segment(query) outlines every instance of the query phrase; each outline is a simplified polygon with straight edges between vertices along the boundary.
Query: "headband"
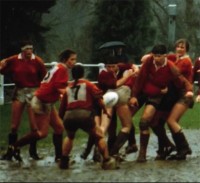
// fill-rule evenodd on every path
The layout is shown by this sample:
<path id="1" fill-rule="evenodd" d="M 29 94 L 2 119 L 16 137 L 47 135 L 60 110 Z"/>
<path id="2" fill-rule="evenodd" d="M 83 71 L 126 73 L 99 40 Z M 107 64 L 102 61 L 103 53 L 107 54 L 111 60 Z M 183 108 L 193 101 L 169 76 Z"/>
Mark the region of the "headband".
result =
<path id="1" fill-rule="evenodd" d="M 21 48 L 22 52 L 23 51 L 27 49 L 33 49 L 33 45 L 26 45 L 22 47 Z"/>

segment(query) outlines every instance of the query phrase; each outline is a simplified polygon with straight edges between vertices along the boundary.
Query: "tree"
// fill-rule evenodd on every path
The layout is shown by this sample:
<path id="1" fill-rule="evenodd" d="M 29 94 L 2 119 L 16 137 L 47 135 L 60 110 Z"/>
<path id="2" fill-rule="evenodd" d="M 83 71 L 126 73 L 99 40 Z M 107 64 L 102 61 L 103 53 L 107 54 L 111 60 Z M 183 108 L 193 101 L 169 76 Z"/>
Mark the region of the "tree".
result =
<path id="1" fill-rule="evenodd" d="M 1 22 L 1 38 L 0 42 L 1 46 L 1 50 L 0 54 L 2 58 L 6 57 L 19 51 L 19 43 L 22 39 L 26 39 L 31 38 L 33 41 L 36 48 L 41 51 L 45 51 L 44 46 L 45 41 L 42 34 L 50 29 L 48 27 L 44 27 L 40 25 L 41 17 L 44 12 L 48 12 L 48 9 L 55 4 L 55 0 L 47 0 L 43 1 L 39 0 L 0 0 Z"/>
<path id="2" fill-rule="evenodd" d="M 152 21 L 152 17 L 150 5 L 150 1 L 144 0 L 101 0 L 97 2 L 95 14 L 96 18 L 93 27 L 92 38 L 93 36 L 93 47 L 95 48 L 93 51 L 93 60 L 97 60 L 98 63 L 100 61 L 95 58 L 100 58 L 99 52 L 97 50 L 98 47 L 105 42 L 110 41 L 116 40 L 125 42 L 127 46 L 127 52 L 136 63 L 139 63 L 141 56 L 147 52 L 146 48 L 154 43 L 154 38 L 156 34 L 155 29 L 151 26 Z"/>

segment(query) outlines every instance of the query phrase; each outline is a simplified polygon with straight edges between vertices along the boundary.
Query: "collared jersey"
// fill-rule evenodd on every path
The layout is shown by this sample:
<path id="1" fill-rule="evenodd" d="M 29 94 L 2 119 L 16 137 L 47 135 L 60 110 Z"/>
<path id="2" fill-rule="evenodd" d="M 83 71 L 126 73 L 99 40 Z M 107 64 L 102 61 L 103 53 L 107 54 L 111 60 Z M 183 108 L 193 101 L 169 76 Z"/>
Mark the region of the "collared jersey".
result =
<path id="1" fill-rule="evenodd" d="M 53 68 L 49 70 L 44 78 L 41 83 L 40 87 L 36 90 L 35 95 L 43 102 L 48 103 L 52 103 L 56 102 L 59 98 L 61 93 L 60 93 L 59 89 L 65 89 L 66 85 L 67 87 L 68 78 L 68 74 L 67 69 L 65 65 L 61 63 L 57 63 Z"/>
<path id="2" fill-rule="evenodd" d="M 192 83 L 193 81 L 193 65 L 191 60 L 189 56 L 190 55 L 186 55 L 188 54 L 182 56 L 177 59 L 176 54 L 170 54 L 166 57 L 171 61 L 173 61 L 176 66 L 179 70 L 182 75 L 190 82 Z"/>
<path id="3" fill-rule="evenodd" d="M 118 64 L 119 70 L 117 74 L 118 75 L 114 75 L 114 73 L 107 70 L 106 68 L 100 71 L 102 72 L 99 73 L 98 80 L 98 86 L 105 92 L 109 89 L 116 89 L 117 87 L 117 80 L 121 78 L 123 74 L 124 71 L 132 68 L 132 64 Z"/>
<path id="4" fill-rule="evenodd" d="M 60 107 L 59 113 L 65 114 L 64 113 L 64 111 L 68 110 L 79 109 L 93 110 L 94 108 L 94 101 L 97 100 L 102 97 L 103 93 L 96 85 L 87 80 L 83 79 L 79 79 L 75 86 L 74 85 L 74 81 L 70 82 L 67 87 L 66 89 L 66 93 L 63 96 L 62 101 Z"/>
<path id="5" fill-rule="evenodd" d="M 196 59 L 194 65 L 193 71 L 194 75 L 193 77 L 193 81 L 197 81 L 199 89 L 198 88 L 198 93 L 196 94 L 200 95 L 200 57 Z"/>
<path id="6" fill-rule="evenodd" d="M 190 82 L 181 75 L 179 70 L 178 69 L 174 64 L 174 63 L 169 60 L 167 60 L 166 64 L 159 68 L 156 68 L 154 63 L 153 61 L 153 57 L 149 57 L 146 61 L 142 66 L 140 70 L 139 74 L 132 88 L 132 96 L 136 96 L 141 92 L 145 93 L 147 96 L 152 97 L 157 96 L 161 94 L 161 89 L 163 89 L 167 87 L 171 82 L 175 83 L 175 85 L 181 88 L 185 88 L 188 91 L 192 91 L 192 86 Z"/>
<path id="7" fill-rule="evenodd" d="M 23 59 L 21 52 L 20 54 L 12 56 L 6 59 L 6 65 L 0 72 L 2 74 L 11 76 L 12 81 L 14 82 L 16 86 L 20 88 L 29 87 L 37 87 L 39 86 L 41 81 L 45 75 L 46 73 L 46 69 L 42 59 L 39 57 L 33 54 L 30 60 L 27 60 Z"/>

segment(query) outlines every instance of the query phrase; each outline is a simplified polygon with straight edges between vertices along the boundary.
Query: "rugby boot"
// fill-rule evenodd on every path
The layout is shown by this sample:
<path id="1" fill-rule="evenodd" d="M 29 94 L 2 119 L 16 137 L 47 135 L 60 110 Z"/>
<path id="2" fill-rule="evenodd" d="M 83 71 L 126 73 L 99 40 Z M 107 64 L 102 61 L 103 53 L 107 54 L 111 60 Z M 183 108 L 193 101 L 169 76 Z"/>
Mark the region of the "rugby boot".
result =
<path id="1" fill-rule="evenodd" d="M 129 134 L 130 133 L 127 133 L 120 131 L 112 148 L 110 152 L 111 157 L 112 156 L 118 154 L 119 151 L 122 146 L 124 145 L 128 138 Z"/>
<path id="2" fill-rule="evenodd" d="M 134 145 L 128 145 L 125 149 L 126 154 L 134 153 L 138 151 L 138 148 L 136 144 L 132 144 Z"/>
<path id="3" fill-rule="evenodd" d="M 157 157 L 156 155 L 155 160 L 166 160 L 167 157 L 174 151 L 176 151 L 176 147 L 174 145 L 170 145 L 170 146 L 165 147 L 161 150 L 160 148 L 157 152 Z"/>
<path id="4" fill-rule="evenodd" d="M 59 164 L 59 168 L 62 169 L 68 169 L 69 167 L 69 156 L 61 156 L 60 163 Z"/>
<path id="5" fill-rule="evenodd" d="M 1 160 L 6 160 L 11 161 L 12 159 L 12 152 L 11 147 L 17 140 L 17 135 L 18 137 L 17 133 L 9 133 L 8 136 L 8 143 L 9 143 L 7 151 L 0 159 Z"/>
<path id="6" fill-rule="evenodd" d="M 142 148 L 139 150 L 139 154 L 136 161 L 140 163 L 146 162 L 147 161 L 146 158 L 146 150 Z"/>
<path id="7" fill-rule="evenodd" d="M 156 154 L 155 160 L 165 160 L 166 158 L 165 152 L 163 151 L 157 151 L 157 156 Z"/>
<path id="8" fill-rule="evenodd" d="M 188 143 L 183 132 L 181 131 L 180 131 L 177 133 L 172 134 L 172 136 L 176 145 L 177 150 L 177 154 L 169 156 L 167 159 L 170 160 L 185 160 L 187 155 L 193 154 L 192 153 L 192 152 L 191 148 L 190 148 Z"/>
<path id="9" fill-rule="evenodd" d="M 87 149 L 84 149 L 84 150 L 80 156 L 82 159 L 86 160 L 90 152 L 91 151 L 87 151 Z"/>
<path id="10" fill-rule="evenodd" d="M 164 148 L 164 152 L 166 157 L 170 155 L 172 152 L 176 151 L 176 146 L 172 144 Z"/>
<path id="11" fill-rule="evenodd" d="M 29 154 L 31 158 L 35 160 L 39 160 L 44 159 L 38 155 L 36 146 L 37 142 L 37 140 L 35 140 L 31 142 L 29 148 Z"/>
<path id="12" fill-rule="evenodd" d="M 116 154 L 111 157 L 114 157 L 116 161 L 120 163 L 121 162 L 125 161 L 125 156 L 124 156 L 120 154 Z"/>
<path id="13" fill-rule="evenodd" d="M 101 166 L 102 168 L 102 169 L 106 170 L 110 170 L 117 169 L 118 168 L 117 163 L 115 159 L 116 158 L 111 157 L 108 159 L 103 161 Z"/>
<path id="14" fill-rule="evenodd" d="M 13 156 L 18 162 L 22 162 L 23 161 L 20 154 L 20 149 L 18 148 L 14 148 L 14 146 L 12 147 L 13 151 Z"/>
<path id="15" fill-rule="evenodd" d="M 12 145 L 9 145 L 6 153 L 2 156 L 0 160 L 6 160 L 11 161 L 12 159 L 13 154 Z"/>
<path id="16" fill-rule="evenodd" d="M 164 127 L 165 121 L 161 120 L 159 121 L 159 125 L 155 126 L 152 127 L 152 129 L 155 135 L 157 136 L 158 140 L 158 146 L 157 155 L 155 159 L 156 160 L 165 160 L 167 156 L 169 156 L 172 152 L 176 150 L 176 149 L 175 145 L 171 142 L 166 133 L 166 129 Z"/>
<path id="17" fill-rule="evenodd" d="M 146 159 L 146 152 L 149 139 L 150 135 L 151 134 L 144 134 L 140 133 L 140 148 L 138 157 L 136 161 L 140 163 L 148 161 Z"/>

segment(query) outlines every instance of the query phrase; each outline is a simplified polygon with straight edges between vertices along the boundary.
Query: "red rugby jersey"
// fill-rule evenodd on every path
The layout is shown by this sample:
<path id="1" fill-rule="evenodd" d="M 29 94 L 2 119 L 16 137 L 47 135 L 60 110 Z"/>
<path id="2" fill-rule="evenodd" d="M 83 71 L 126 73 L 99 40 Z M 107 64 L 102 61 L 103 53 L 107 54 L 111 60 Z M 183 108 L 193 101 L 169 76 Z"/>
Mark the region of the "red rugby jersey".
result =
<path id="1" fill-rule="evenodd" d="M 117 88 L 116 83 L 117 85 L 117 80 L 121 78 L 123 76 L 123 72 L 129 69 L 132 69 L 132 64 L 126 64 L 120 63 L 119 65 L 118 63 L 119 70 L 116 76 L 111 72 L 106 69 L 106 68 L 99 73 L 98 80 L 98 86 L 105 92 L 109 89 L 113 89 Z M 131 83 L 126 84 L 129 86 L 130 84 Z"/>
<path id="2" fill-rule="evenodd" d="M 158 69 L 157 70 L 153 62 L 153 57 L 150 57 L 142 66 L 139 73 L 138 77 L 136 79 L 134 84 L 132 88 L 132 96 L 136 96 L 141 92 L 145 93 L 146 95 L 151 97 L 153 96 L 157 96 L 161 94 L 161 89 L 163 89 L 168 86 L 170 82 L 174 82 L 173 83 L 180 88 L 184 88 L 188 91 L 192 91 L 192 84 L 184 77 L 180 74 L 179 69 L 175 66 L 173 62 L 166 60 L 166 61 L 165 65 L 164 65 Z"/>
<path id="3" fill-rule="evenodd" d="M 193 65 L 191 60 L 189 56 L 187 55 L 185 55 L 181 57 L 177 60 L 176 60 L 175 64 L 177 67 L 177 69 L 178 67 L 180 72 L 189 82 L 193 83 Z"/>
<path id="4" fill-rule="evenodd" d="M 0 72 L 2 74 L 11 76 L 12 81 L 14 82 L 16 86 L 20 88 L 29 87 L 37 87 L 39 86 L 41 81 L 45 75 L 46 73 L 46 69 L 42 59 L 39 57 L 33 54 L 30 60 L 24 60 L 21 53 L 20 54 L 12 56 L 6 59 L 6 65 Z"/>
<path id="5" fill-rule="evenodd" d="M 114 73 L 109 71 L 106 69 L 105 69 L 101 71 L 98 76 L 98 86 L 105 92 L 109 89 L 114 89 L 118 86 L 116 86 L 117 82 L 117 78 L 114 74 Z"/>
<path id="6" fill-rule="evenodd" d="M 60 107 L 59 111 L 60 117 L 61 115 L 62 117 L 66 110 L 80 109 L 93 110 L 94 106 L 94 100 L 98 100 L 97 99 L 102 97 L 103 93 L 103 91 L 99 89 L 96 85 L 87 80 L 83 79 L 79 79 L 75 87 L 73 87 L 74 85 L 74 81 L 69 83 L 67 89 L 66 87 L 66 92 L 63 96 Z"/>
<path id="7" fill-rule="evenodd" d="M 193 73 L 194 73 L 193 77 L 193 81 L 197 81 L 198 83 L 198 87 L 199 87 L 198 91 L 198 95 L 200 95 L 200 57 L 196 59 L 194 64 Z"/>
<path id="8" fill-rule="evenodd" d="M 173 61 L 175 65 L 176 65 L 180 72 L 188 81 L 192 83 L 193 81 L 193 65 L 190 57 L 188 56 L 190 55 L 184 55 L 178 58 L 177 58 L 176 54 L 170 54 L 166 57 L 171 61 Z"/>
<path id="9" fill-rule="evenodd" d="M 59 98 L 61 93 L 60 93 L 59 89 L 65 89 L 66 85 L 67 87 L 68 78 L 68 74 L 67 69 L 65 64 L 59 63 L 49 70 L 41 83 L 40 87 L 36 90 L 35 95 L 42 101 L 46 103 L 52 103 L 56 102 Z"/>

